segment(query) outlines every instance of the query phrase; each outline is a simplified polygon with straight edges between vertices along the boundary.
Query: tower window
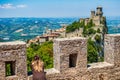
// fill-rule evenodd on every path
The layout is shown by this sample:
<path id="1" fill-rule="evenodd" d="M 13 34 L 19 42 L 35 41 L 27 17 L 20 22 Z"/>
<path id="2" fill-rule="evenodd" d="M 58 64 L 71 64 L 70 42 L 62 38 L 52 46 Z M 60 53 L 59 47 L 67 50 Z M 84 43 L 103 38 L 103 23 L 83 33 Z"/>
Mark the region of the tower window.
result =
<path id="1" fill-rule="evenodd" d="M 15 75 L 15 61 L 6 61 L 5 64 L 5 68 L 6 76 L 10 76 Z"/>
<path id="2" fill-rule="evenodd" d="M 69 67 L 76 67 L 77 55 L 78 54 L 70 54 L 69 57 Z"/>

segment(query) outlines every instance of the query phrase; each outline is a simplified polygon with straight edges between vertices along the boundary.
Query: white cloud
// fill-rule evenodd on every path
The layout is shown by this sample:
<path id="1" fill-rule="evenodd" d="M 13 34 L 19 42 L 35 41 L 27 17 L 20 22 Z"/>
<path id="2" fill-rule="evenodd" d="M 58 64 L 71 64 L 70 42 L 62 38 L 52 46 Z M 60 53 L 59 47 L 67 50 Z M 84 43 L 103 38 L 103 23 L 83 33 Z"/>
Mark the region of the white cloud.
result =
<path id="1" fill-rule="evenodd" d="M 24 8 L 28 6 L 23 4 L 22 5 L 18 5 L 15 7 L 20 8 Z"/>
<path id="2" fill-rule="evenodd" d="M 6 4 L 0 5 L 0 8 L 7 9 L 11 9 L 16 8 L 12 5 L 14 4 L 8 4 L 10 3 Z"/>
<path id="3" fill-rule="evenodd" d="M 4 4 L 0 5 L 0 8 L 5 9 L 13 9 L 20 8 L 24 8 L 28 6 L 24 4 L 16 5 L 11 4 L 7 3 L 9 4 Z"/>

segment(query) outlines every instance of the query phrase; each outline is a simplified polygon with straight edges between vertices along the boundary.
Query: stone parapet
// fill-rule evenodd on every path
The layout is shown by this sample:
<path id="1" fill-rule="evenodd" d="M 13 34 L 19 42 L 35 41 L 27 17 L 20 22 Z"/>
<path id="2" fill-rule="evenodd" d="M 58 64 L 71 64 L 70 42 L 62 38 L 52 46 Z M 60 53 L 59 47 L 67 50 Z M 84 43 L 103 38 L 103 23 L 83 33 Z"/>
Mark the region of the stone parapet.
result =
<path id="1" fill-rule="evenodd" d="M 79 37 L 75 37 L 77 38 L 70 38 L 58 39 L 54 40 L 54 49 L 53 47 L 54 51 L 54 68 L 59 71 L 64 71 L 64 70 L 66 71 L 71 69 L 69 68 L 73 68 L 86 69 L 87 67 L 87 39 Z"/>
<path id="2" fill-rule="evenodd" d="M 15 42 L 8 42 L 0 43 L 0 80 L 27 80 L 27 68 L 26 59 L 27 61 L 26 52 L 26 43 L 19 41 L 21 42 L 17 41 Z"/>
<path id="3" fill-rule="evenodd" d="M 87 39 L 83 38 L 72 38 L 58 39 L 54 40 L 54 68 L 49 69 L 45 70 L 46 74 L 47 80 L 120 80 L 120 34 L 107 34 L 104 39 L 105 43 L 104 41 L 104 60 L 106 61 L 102 62 L 89 64 L 87 64 Z M 16 49 L 12 50 L 12 48 L 8 50 L 5 49 L 0 52 L 0 80 L 32 80 L 32 75 L 31 75 L 27 77 L 27 72 L 26 59 L 25 48 L 25 44 L 18 44 L 16 45 L 9 45 L 12 46 L 22 46 L 24 47 L 20 49 Z M 9 76 L 6 77 L 5 69 L 5 65 L 9 60 L 14 62 L 15 60 L 15 75 Z M 4 44 L 0 45 L 0 47 Z"/>
<path id="4" fill-rule="evenodd" d="M 116 66 L 120 66 L 120 34 L 106 34 L 105 36 L 104 49 L 104 54 L 105 52 L 104 57 L 106 62 L 113 64 Z"/>
<path id="5" fill-rule="evenodd" d="M 2 51 L 7 50 L 5 51 L 10 50 L 16 50 L 26 48 L 25 44 L 27 44 L 21 41 L 16 41 L 14 42 L 0 42 L 0 51 Z"/>

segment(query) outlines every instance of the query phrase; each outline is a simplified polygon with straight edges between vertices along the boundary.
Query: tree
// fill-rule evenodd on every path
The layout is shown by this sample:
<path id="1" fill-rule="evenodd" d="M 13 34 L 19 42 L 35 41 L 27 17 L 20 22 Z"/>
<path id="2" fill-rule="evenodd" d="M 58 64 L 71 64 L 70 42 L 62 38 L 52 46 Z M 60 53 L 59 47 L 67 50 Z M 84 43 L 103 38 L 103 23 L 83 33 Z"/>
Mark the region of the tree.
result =
<path id="1" fill-rule="evenodd" d="M 98 61 L 98 57 L 97 50 L 95 44 L 96 43 L 89 38 L 88 41 L 87 45 L 88 49 L 87 50 L 88 54 L 87 52 L 88 57 L 87 55 L 88 63 L 97 62 Z"/>
<path id="2" fill-rule="evenodd" d="M 39 55 L 42 60 L 43 60 L 45 68 L 52 68 L 53 66 L 53 42 L 51 41 L 50 41 L 43 43 L 42 45 L 38 44 L 36 44 L 32 43 L 27 49 L 27 61 L 28 71 L 31 71 L 30 65 L 33 58 L 36 54 Z"/>
<path id="3" fill-rule="evenodd" d="M 88 35 L 95 34 L 96 32 L 93 28 L 89 28 L 88 31 Z"/>
<path id="4" fill-rule="evenodd" d="M 84 27 L 84 21 L 80 23 L 78 20 L 78 22 L 76 21 L 66 27 L 66 31 L 67 33 L 75 31 L 77 29 Z"/>
<path id="5" fill-rule="evenodd" d="M 90 28 L 94 26 L 92 18 L 88 23 L 87 25 L 89 29 Z"/>
<path id="6" fill-rule="evenodd" d="M 95 39 L 97 43 L 101 43 L 101 36 L 100 35 L 96 35 L 95 38 Z"/>
<path id="7" fill-rule="evenodd" d="M 101 33 L 100 28 L 98 28 L 97 31 L 97 33 Z"/>

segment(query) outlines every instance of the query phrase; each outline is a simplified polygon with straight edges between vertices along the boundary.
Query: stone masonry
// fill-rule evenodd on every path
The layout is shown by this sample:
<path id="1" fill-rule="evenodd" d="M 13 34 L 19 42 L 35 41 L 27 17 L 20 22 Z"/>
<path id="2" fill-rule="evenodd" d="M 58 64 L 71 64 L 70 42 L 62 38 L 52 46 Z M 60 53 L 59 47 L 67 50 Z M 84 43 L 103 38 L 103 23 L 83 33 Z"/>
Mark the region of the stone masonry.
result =
<path id="1" fill-rule="evenodd" d="M 120 34 L 106 34 L 104 40 L 105 38 L 104 47 L 104 62 L 95 63 L 89 64 L 87 64 L 87 39 L 79 37 L 73 38 L 58 39 L 54 40 L 54 68 L 49 69 L 45 70 L 46 72 L 46 74 L 47 80 L 120 80 Z M 25 44 L 20 42 L 16 43 L 0 43 L 0 80 L 32 80 L 32 75 L 31 75 L 27 77 L 26 64 L 26 63 Z M 5 74 L 5 62 L 8 61 L 15 61 L 15 75 L 13 76 L 6 77 Z M 21 65 L 22 63 L 22 67 Z"/>
<path id="2" fill-rule="evenodd" d="M 27 80 L 27 71 L 26 58 L 27 60 L 26 55 L 26 44 L 24 42 L 20 42 L 16 41 L 17 42 L 12 42 L 0 43 L 0 80 Z M 7 63 L 10 63 L 12 66 L 12 73 L 14 73 L 10 76 L 6 76 L 6 69 L 5 67 Z"/>
<path id="3" fill-rule="evenodd" d="M 104 62 L 95 63 L 89 64 L 87 64 L 87 40 L 84 38 L 74 38 L 60 39 L 56 39 L 54 42 L 54 68 L 52 69 L 46 70 L 47 74 L 47 79 L 50 80 L 120 80 L 120 47 L 120 34 L 107 34 L 106 36 L 105 34 L 104 46 L 105 46 L 104 50 L 105 54 L 104 58 Z M 77 54 L 76 61 L 77 62 L 73 61 L 77 65 L 72 67 L 68 64 L 72 63 L 70 61 L 70 55 L 72 55 L 74 58 L 75 56 L 71 54 L 76 54 Z M 75 60 L 75 59 L 76 58 L 72 59 Z"/>
<path id="4" fill-rule="evenodd" d="M 62 39 L 56 39 L 54 42 L 54 68 L 60 71 L 60 72 L 67 71 L 71 70 L 71 68 L 74 69 L 75 67 L 75 70 L 80 69 L 82 70 L 87 68 L 87 56 L 86 58 L 87 54 L 87 50 L 86 52 L 87 46 L 86 47 L 87 43 L 87 40 L 84 38 L 79 38 L 75 37 L 77 38 L 67 39 L 68 38 Z M 71 61 L 70 59 L 71 56 Z M 73 60 L 72 58 L 73 56 Z M 59 62 L 61 63 L 58 63 Z M 74 66 L 71 66 L 72 65 Z"/>

